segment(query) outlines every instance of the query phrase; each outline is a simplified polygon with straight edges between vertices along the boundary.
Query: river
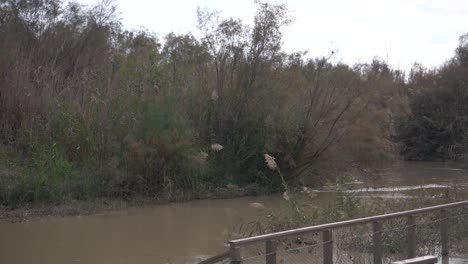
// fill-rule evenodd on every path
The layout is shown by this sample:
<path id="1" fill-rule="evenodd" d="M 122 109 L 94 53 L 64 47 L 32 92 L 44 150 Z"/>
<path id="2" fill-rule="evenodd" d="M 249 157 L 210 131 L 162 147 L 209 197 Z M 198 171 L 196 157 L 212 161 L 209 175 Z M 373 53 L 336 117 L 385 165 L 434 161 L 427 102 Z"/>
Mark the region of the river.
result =
<path id="1" fill-rule="evenodd" d="M 0 264 L 56 264 L 75 263 L 98 264 L 118 264 L 193 263 L 210 255 L 218 253 L 225 249 L 223 245 L 240 221 L 252 221 L 260 213 L 248 205 L 253 202 L 260 202 L 271 208 L 281 208 L 283 201 L 279 195 L 264 197 L 247 197 L 224 200 L 206 200 L 136 208 L 87 216 L 50 217 L 19 223 L 0 223 Z M 351 191 L 362 194 L 364 197 L 370 193 L 388 198 L 405 197 L 419 190 L 432 190 L 444 193 L 457 190 L 461 199 L 468 199 L 468 171 L 455 164 L 433 163 L 402 163 L 389 169 L 383 170 L 367 182 L 357 182 Z M 321 203 L 329 198 L 330 192 L 322 190 L 312 202 Z"/>

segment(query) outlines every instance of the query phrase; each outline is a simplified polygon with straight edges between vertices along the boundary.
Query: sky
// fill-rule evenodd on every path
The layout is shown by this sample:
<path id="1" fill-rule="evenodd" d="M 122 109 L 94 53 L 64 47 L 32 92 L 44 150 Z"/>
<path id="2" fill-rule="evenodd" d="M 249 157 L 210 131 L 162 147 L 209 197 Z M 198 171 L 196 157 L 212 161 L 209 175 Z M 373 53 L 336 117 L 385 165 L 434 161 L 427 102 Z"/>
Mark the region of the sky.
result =
<path id="1" fill-rule="evenodd" d="M 387 61 L 394 69 L 409 70 L 415 61 L 429 68 L 440 65 L 453 56 L 460 35 L 468 33 L 468 0 L 300 0 L 279 0 L 275 1 L 263 0 L 267 2 L 285 4 L 294 20 L 292 24 L 284 29 L 284 51 L 308 51 L 309 57 L 326 56 L 335 51 L 335 60 L 350 64 L 370 62 L 375 56 Z M 122 19 L 123 26 L 127 29 L 139 29 L 143 28 L 156 33 L 162 40 L 166 34 L 172 32 L 182 34 L 191 32 L 196 36 L 201 36 L 197 27 L 196 13 L 197 7 L 219 10 L 223 17 L 241 18 L 246 24 L 252 24 L 255 8 L 254 0 L 115 0 Z M 95 4 L 98 0 L 77 0 L 84 4 Z"/>

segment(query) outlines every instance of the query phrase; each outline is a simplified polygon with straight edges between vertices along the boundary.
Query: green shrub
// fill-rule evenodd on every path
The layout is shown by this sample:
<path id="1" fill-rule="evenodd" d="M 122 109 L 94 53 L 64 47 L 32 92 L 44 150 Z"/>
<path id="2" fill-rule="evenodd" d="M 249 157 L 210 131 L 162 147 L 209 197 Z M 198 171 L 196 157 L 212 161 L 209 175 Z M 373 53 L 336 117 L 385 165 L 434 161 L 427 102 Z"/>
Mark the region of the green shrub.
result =
<path id="1" fill-rule="evenodd" d="M 177 111 L 175 101 L 169 98 L 165 98 L 165 100 L 157 100 L 153 103 L 148 104 L 145 113 L 137 127 L 135 138 L 129 145 L 127 160 L 127 164 L 130 172 L 127 179 L 125 180 L 126 188 L 135 190 L 142 193 L 165 191 L 169 193 L 178 188 L 185 189 L 189 189 L 194 185 L 196 172 L 194 173 L 197 168 L 192 161 L 194 157 L 198 154 L 193 143 L 191 128 L 187 120 Z"/>
<path id="2" fill-rule="evenodd" d="M 58 157 L 54 151 L 49 152 L 47 151 L 38 155 L 34 166 L 22 175 L 17 185 L 13 188 L 9 197 L 9 203 L 14 204 L 27 202 L 58 201 L 63 198 L 66 193 L 64 188 L 65 181 L 71 177 L 72 171 L 72 164 L 68 161 L 60 157 Z"/>
<path id="3" fill-rule="evenodd" d="M 34 164 L 21 175 L 16 183 L 15 181 L 9 190 L 5 190 L 4 203 L 14 206 L 26 203 L 53 202 L 57 203 L 71 199 L 84 199 L 95 196 L 97 192 L 102 186 L 98 188 L 96 178 L 90 175 L 82 174 L 75 170 L 72 163 L 63 157 L 54 145 L 52 148 L 44 150 L 35 155 Z"/>
<path id="4" fill-rule="evenodd" d="M 90 127 L 89 121 L 85 119 L 84 113 L 80 113 L 79 109 L 70 103 L 64 103 L 57 111 L 52 123 L 51 130 L 51 134 L 53 142 L 63 152 L 67 159 L 74 161 L 78 163 L 85 162 L 91 162 L 94 160 L 96 149 L 94 135 Z"/>

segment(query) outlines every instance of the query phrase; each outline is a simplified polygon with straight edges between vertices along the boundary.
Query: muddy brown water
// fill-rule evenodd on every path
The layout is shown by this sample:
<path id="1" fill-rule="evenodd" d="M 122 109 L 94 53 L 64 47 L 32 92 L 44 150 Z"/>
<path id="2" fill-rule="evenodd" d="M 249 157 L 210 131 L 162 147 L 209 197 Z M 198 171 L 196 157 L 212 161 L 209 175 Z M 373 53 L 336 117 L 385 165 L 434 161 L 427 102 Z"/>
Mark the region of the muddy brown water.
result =
<path id="1" fill-rule="evenodd" d="M 284 202 L 279 195 L 264 197 L 247 197 L 225 200 L 206 200 L 137 208 L 88 216 L 48 217 L 27 222 L 10 224 L 6 223 L 0 224 L 0 264 L 63 264 L 67 263 L 108 264 L 130 263 L 134 264 L 179 263 L 193 263 L 224 250 L 224 245 L 231 234 L 235 233 L 235 228 L 241 221 L 246 222 L 255 220 L 259 213 L 250 207 L 248 203 L 259 202 L 270 208 L 281 208 Z M 438 163 L 402 163 L 397 166 L 379 172 L 376 180 L 355 183 L 351 192 L 362 193 L 363 198 L 370 193 L 386 198 L 404 198 L 419 190 L 439 190 L 441 194 L 457 190 L 461 199 L 468 199 L 468 172 L 462 165 Z M 323 204 L 330 199 L 332 192 L 322 191 L 311 202 Z"/>

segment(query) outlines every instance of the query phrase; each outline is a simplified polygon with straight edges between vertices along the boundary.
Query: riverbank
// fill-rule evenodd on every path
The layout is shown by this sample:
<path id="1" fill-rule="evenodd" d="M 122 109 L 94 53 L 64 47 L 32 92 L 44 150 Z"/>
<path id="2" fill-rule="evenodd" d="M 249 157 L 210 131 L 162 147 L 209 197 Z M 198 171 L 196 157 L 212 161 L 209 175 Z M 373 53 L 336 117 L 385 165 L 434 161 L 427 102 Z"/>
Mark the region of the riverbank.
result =
<path id="1" fill-rule="evenodd" d="M 266 191 L 262 193 L 258 190 L 250 188 L 240 188 L 236 186 L 228 186 L 225 188 L 218 188 L 213 192 L 195 196 L 187 194 L 177 197 L 172 197 L 168 199 L 167 195 L 163 195 L 150 197 L 146 196 L 133 197 L 130 199 L 108 198 L 97 198 L 86 200 L 66 200 L 59 203 L 44 202 L 46 203 L 23 204 L 18 207 L 14 208 L 4 205 L 0 205 L 0 223 L 13 223 L 30 221 L 46 217 L 59 217 L 85 215 L 90 215 L 108 212 L 126 210 L 132 208 L 136 208 L 150 206 L 158 206 L 173 203 L 185 203 L 190 201 L 203 200 L 223 200 L 249 196 L 253 197 L 257 196 L 271 194 Z"/>
<path id="2" fill-rule="evenodd" d="M 400 162 L 384 169 L 376 170 L 367 169 L 354 174 L 353 177 L 339 178 L 334 184 L 330 183 L 324 186 L 315 188 L 315 192 L 319 193 L 321 197 L 333 196 L 337 191 L 338 186 L 347 193 L 352 194 L 357 197 L 368 197 L 393 199 L 398 198 L 407 198 L 416 193 L 423 193 L 428 197 L 441 195 L 453 197 L 453 199 L 468 199 L 468 171 L 463 168 L 462 164 L 429 162 Z M 281 194 L 274 194 L 270 191 L 253 185 L 243 188 L 233 185 L 229 185 L 222 188 L 218 188 L 204 194 L 192 195 L 186 193 L 178 197 L 165 195 L 151 196 L 135 196 L 130 199 L 109 198 L 98 198 L 83 200 L 64 200 L 57 203 L 45 202 L 47 203 L 24 204 L 16 208 L 5 206 L 0 206 L 0 222 L 6 223 L 23 222 L 48 217 L 59 217 L 97 214 L 115 211 L 124 211 L 129 209 L 145 207 L 152 207 L 170 204 L 186 203 L 190 201 L 228 201 L 233 198 L 246 197 L 255 201 L 256 197 L 264 197 L 270 195 L 281 197 Z"/>
<path id="3" fill-rule="evenodd" d="M 25 222 L 47 217 L 60 217 L 82 215 L 90 215 L 98 213 L 119 210 L 123 210 L 133 206 L 137 206 L 137 204 L 130 203 L 120 200 L 107 200 L 100 199 L 93 201 L 68 201 L 62 204 L 56 205 L 49 204 L 31 205 L 14 209 L 4 206 L 0 206 L 0 223 L 12 223 Z M 155 206 L 158 203 L 154 203 Z"/>
<path id="4" fill-rule="evenodd" d="M 105 211 L 122 210 L 129 208 L 199 200 L 230 199 L 239 197 L 268 195 L 274 193 L 281 193 L 284 189 L 278 184 L 279 178 L 265 169 L 269 184 L 252 183 L 241 186 L 230 183 L 224 185 L 199 182 L 190 189 L 165 188 L 158 191 L 132 190 L 133 186 L 123 186 L 123 183 L 104 181 L 99 181 L 106 178 L 105 171 L 88 172 L 74 168 L 62 160 L 54 160 L 52 156 L 45 156 L 46 163 L 37 162 L 40 168 L 34 167 L 29 168 L 20 162 L 8 164 L 0 164 L 0 221 L 7 222 L 20 222 L 47 216 L 88 215 Z M 326 167 L 319 171 L 320 176 L 306 178 L 305 182 L 296 185 L 299 189 L 304 185 L 310 188 L 329 188 L 333 189 L 336 184 L 359 182 L 365 178 L 370 181 L 377 177 L 376 170 L 360 168 L 355 164 L 347 170 Z"/>
<path id="5" fill-rule="evenodd" d="M 378 170 L 367 170 L 352 177 L 338 179 L 336 183 L 314 189 L 322 197 L 332 197 L 339 189 L 356 197 L 366 197 L 394 199 L 399 198 L 405 199 L 417 193 L 423 194 L 427 197 L 438 197 L 438 195 L 450 196 L 454 199 L 468 199 L 468 172 L 456 164 L 439 163 L 435 162 L 403 162 L 387 168 Z M 219 188 L 211 192 L 196 196 L 187 194 L 178 197 L 163 195 L 149 197 L 135 196 L 130 199 L 108 198 L 98 198 L 83 200 L 65 200 L 58 203 L 47 203 L 25 204 L 16 208 L 5 206 L 0 206 L 0 222 L 7 223 L 26 222 L 46 217 L 60 217 L 106 213 L 116 211 L 123 211 L 136 208 L 164 206 L 164 205 L 186 203 L 190 201 L 227 201 L 234 198 L 246 197 L 255 201 L 257 196 L 260 200 L 266 196 L 271 195 L 280 197 L 280 194 L 273 194 L 265 189 L 262 193 L 255 185 L 245 189 L 234 185 L 230 185 L 223 188 Z"/>

